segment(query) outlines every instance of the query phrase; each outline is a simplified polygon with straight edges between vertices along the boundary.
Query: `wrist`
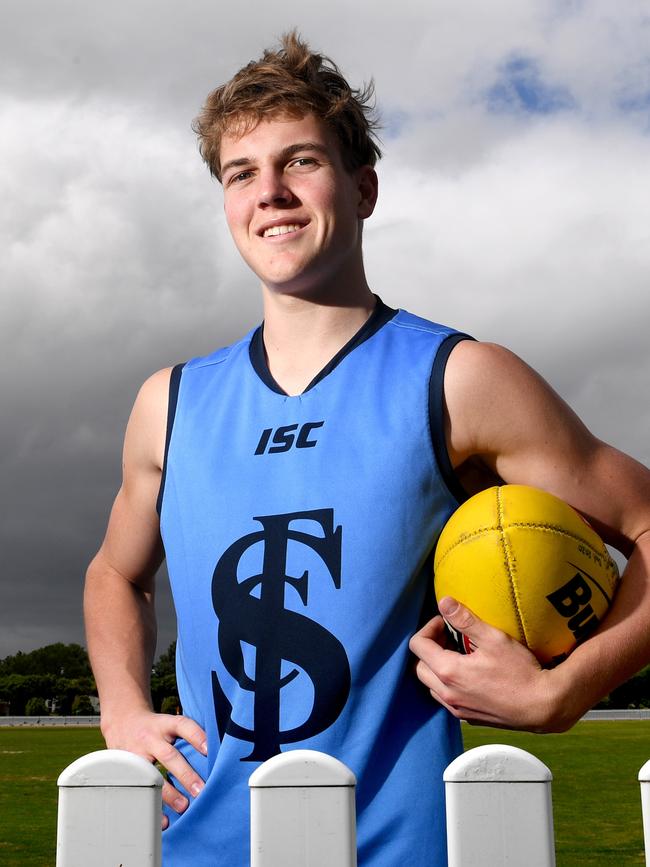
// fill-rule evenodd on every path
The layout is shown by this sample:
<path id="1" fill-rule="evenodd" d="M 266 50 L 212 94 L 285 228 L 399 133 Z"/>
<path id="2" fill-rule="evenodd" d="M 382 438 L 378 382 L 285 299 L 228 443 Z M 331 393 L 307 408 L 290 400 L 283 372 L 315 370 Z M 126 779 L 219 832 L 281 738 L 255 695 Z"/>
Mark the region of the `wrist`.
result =
<path id="1" fill-rule="evenodd" d="M 559 733 L 567 731 L 581 718 L 585 710 L 581 691 L 575 687 L 568 668 L 564 668 L 566 661 L 552 669 L 544 670 L 544 708 L 542 714 L 543 723 L 539 730 L 548 733 Z"/>
<path id="2" fill-rule="evenodd" d="M 126 720 L 132 719 L 136 716 L 153 713 L 153 709 L 152 704 L 144 699 L 137 700 L 131 703 L 122 699 L 112 702 L 100 702 L 100 729 L 104 738 L 110 737 L 111 733 L 120 728 L 124 725 Z"/>

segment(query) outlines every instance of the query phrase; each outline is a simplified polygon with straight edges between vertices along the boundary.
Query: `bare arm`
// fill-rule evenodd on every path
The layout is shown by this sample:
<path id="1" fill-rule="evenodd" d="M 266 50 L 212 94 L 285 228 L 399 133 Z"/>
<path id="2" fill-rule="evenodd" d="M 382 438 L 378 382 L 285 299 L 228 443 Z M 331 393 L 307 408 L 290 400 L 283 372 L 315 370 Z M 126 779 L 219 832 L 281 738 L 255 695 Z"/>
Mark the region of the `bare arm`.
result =
<path id="1" fill-rule="evenodd" d="M 188 791 L 197 795 L 204 783 L 172 745 L 176 737 L 183 737 L 205 754 L 205 734 L 195 722 L 185 717 L 154 714 L 150 697 L 150 677 L 156 641 L 156 627 L 154 603 L 154 577 L 163 557 L 158 518 L 155 507 L 160 484 L 164 447 L 170 371 L 166 370 L 154 375 L 143 385 L 133 409 L 125 437 L 122 485 L 113 506 L 105 539 L 87 571 L 84 601 L 88 649 L 101 701 L 101 728 L 108 747 L 128 750 L 151 760 L 158 760 L 179 779 Z M 187 799 L 167 782 L 163 789 L 163 799 L 178 812 L 187 807 Z"/>
<path id="2" fill-rule="evenodd" d="M 472 636 L 481 650 L 465 658 L 444 649 L 442 620 L 435 617 L 412 641 L 412 649 L 419 658 L 418 675 L 435 697 L 457 716 L 485 724 L 542 731 L 561 731 L 573 725 L 588 708 L 650 661 L 650 472 L 631 458 L 596 439 L 542 379 L 515 356 L 500 347 L 467 342 L 459 345 L 450 358 L 445 383 L 448 418 L 448 445 L 453 464 L 461 471 L 471 462 L 506 482 L 532 485 L 552 492 L 584 514 L 606 541 L 630 558 L 613 605 L 596 634 L 573 651 L 566 661 L 553 670 L 542 670 L 532 655 L 520 645 L 477 619 L 463 606 L 444 612 L 453 624 Z"/>

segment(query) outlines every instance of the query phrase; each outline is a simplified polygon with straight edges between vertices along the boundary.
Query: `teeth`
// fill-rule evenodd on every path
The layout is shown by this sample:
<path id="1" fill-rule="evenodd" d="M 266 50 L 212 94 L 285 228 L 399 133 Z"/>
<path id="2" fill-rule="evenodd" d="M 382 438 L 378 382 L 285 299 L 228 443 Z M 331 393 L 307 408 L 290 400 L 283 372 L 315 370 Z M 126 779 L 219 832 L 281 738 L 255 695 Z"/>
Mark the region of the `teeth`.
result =
<path id="1" fill-rule="evenodd" d="M 262 237 L 267 237 L 281 235 L 291 233 L 299 230 L 301 226 L 297 224 L 290 224 L 286 225 L 281 225 L 272 227 L 265 230 Z"/>

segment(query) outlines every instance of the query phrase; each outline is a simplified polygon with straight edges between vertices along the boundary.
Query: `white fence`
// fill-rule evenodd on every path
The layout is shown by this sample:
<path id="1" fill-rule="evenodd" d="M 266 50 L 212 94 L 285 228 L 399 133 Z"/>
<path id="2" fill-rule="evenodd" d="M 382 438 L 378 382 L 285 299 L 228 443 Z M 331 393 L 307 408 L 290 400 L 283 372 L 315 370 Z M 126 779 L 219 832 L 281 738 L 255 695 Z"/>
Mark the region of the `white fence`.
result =
<path id="1" fill-rule="evenodd" d="M 554 867 L 555 859 L 551 795 L 551 771 L 535 757 L 518 748 L 491 744 L 467 751 L 448 766 L 445 773 L 449 867 L 469 867 L 473 865 L 526 865 L 530 867 Z M 309 750 L 294 750 L 274 757 L 255 770 L 249 781 L 251 797 L 251 867 L 356 867 L 354 775 L 345 765 L 329 756 Z M 160 819 L 162 778 L 152 765 L 135 755 L 117 750 L 102 750 L 80 758 L 59 775 L 59 810 L 56 867 L 160 867 Z M 646 856 L 646 867 L 650 867 L 650 760 L 639 771 Z"/>

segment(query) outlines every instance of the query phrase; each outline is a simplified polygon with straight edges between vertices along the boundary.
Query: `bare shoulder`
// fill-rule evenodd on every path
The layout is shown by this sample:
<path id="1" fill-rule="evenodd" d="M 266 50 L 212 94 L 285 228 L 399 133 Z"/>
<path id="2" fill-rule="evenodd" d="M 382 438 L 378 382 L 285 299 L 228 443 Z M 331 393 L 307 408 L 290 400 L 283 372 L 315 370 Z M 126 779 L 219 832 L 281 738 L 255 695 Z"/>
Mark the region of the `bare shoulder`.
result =
<path id="1" fill-rule="evenodd" d="M 141 466 L 146 465 L 160 470 L 163 464 L 169 396 L 169 391 L 172 368 L 163 368 L 152 375 L 142 384 L 135 401 L 126 430 L 124 457 L 126 470 L 129 463 L 134 462 Z"/>
<path id="2" fill-rule="evenodd" d="M 134 407 L 137 407 L 148 413 L 152 413 L 164 411 L 166 413 L 171 374 L 173 368 L 169 367 L 157 371 L 146 379 L 138 393 Z"/>
<path id="3" fill-rule="evenodd" d="M 573 411 L 543 378 L 516 355 L 501 346 L 464 341 L 451 352 L 445 376 L 446 432 L 450 458 L 460 476 L 469 468 L 482 467 L 504 482 L 526 484 L 548 490 L 570 503 L 590 519 L 602 534 L 625 553 L 627 546 L 625 539 L 633 540 L 648 527 L 650 504 L 650 473 L 641 464 L 594 436 Z"/>
<path id="4" fill-rule="evenodd" d="M 496 389 L 510 387 L 513 383 L 524 383 L 532 378 L 541 384 L 544 380 L 517 355 L 505 347 L 494 343 L 463 340 L 457 344 L 451 354 L 446 368 L 445 381 L 445 392 L 448 397 L 462 400 L 479 399 Z"/>
<path id="5" fill-rule="evenodd" d="M 453 350 L 447 366 L 444 383 L 448 445 L 452 462 L 456 466 L 473 457 L 481 459 L 504 481 L 543 485 L 549 467 L 555 464 L 587 459 L 598 443 L 574 412 L 541 376 L 513 352 L 496 344 L 463 341 Z"/>
<path id="6" fill-rule="evenodd" d="M 496 344 L 471 341 L 462 341 L 453 349 L 446 368 L 444 387 L 446 406 L 456 447 L 463 453 L 469 453 L 475 448 L 484 448 L 499 444 L 491 441 L 500 431 L 523 432 L 529 428 L 533 431 L 541 419 L 546 419 L 557 413 L 562 414 L 568 424 L 580 426 L 579 421 L 546 381 L 532 368 L 507 348 Z"/>

